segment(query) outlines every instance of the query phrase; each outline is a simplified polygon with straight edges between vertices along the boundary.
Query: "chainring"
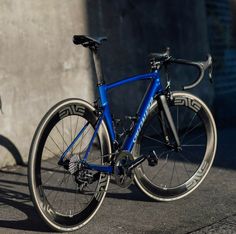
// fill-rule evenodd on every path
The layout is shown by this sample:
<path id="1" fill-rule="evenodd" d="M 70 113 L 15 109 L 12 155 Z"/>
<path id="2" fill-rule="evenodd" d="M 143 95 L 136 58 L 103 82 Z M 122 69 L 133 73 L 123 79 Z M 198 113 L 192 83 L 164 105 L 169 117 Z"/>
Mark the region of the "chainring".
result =
<path id="1" fill-rule="evenodd" d="M 118 186 L 125 188 L 129 187 L 132 182 L 133 182 L 134 175 L 131 170 L 128 173 L 128 168 L 133 160 L 133 157 L 131 153 L 127 151 L 122 151 L 118 156 L 115 162 L 114 169 L 114 174 L 115 180 Z"/>

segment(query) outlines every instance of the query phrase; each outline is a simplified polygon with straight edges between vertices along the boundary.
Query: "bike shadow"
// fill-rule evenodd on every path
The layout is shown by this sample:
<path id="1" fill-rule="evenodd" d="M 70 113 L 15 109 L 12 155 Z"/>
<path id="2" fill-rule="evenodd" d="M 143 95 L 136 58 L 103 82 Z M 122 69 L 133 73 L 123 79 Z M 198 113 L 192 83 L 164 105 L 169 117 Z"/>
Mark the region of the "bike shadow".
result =
<path id="1" fill-rule="evenodd" d="M 19 165 L 25 165 L 25 164 L 19 151 L 15 145 L 11 140 L 6 137 L 2 135 L 0 135 L 0 146 L 1 146 L 7 149 L 11 154 L 15 160 L 16 164 Z"/>
<path id="2" fill-rule="evenodd" d="M 34 231 L 47 232 L 52 232 L 43 222 L 35 210 L 31 202 L 28 190 L 27 173 L 27 167 L 18 149 L 12 141 L 6 137 L 0 134 L 0 147 L 4 147 L 11 154 L 15 161 L 18 166 L 19 164 L 22 168 L 19 170 L 15 169 L 13 170 L 8 168 L 0 170 L 0 228 L 4 228 L 9 229 Z M 18 217 L 17 213 L 20 213 L 20 217 Z M 10 211 L 13 209 L 15 211 Z"/>
<path id="3" fill-rule="evenodd" d="M 19 230 L 52 233 L 53 231 L 49 228 L 47 226 L 39 216 L 31 202 L 31 199 L 29 194 L 27 176 L 27 166 L 20 166 L 16 168 L 13 167 L 11 172 L 11 168 L 6 170 L 0 170 L 0 229 Z M 110 187 L 115 187 L 114 193 L 110 193 L 109 189 L 105 197 L 113 199 L 122 199 L 134 201 L 139 201 L 154 202 L 140 191 L 136 186 L 132 184 L 129 188 L 124 191 L 117 186 L 113 186 L 114 182 L 113 180 Z"/>
<path id="4" fill-rule="evenodd" d="M 114 180 L 110 180 L 111 186 L 108 187 L 108 192 L 107 190 L 106 198 L 117 199 L 121 199 L 133 201 L 152 202 L 157 202 L 155 201 L 143 193 L 135 184 L 131 184 L 128 188 L 124 189 L 119 187 Z"/>
<path id="5" fill-rule="evenodd" d="M 53 233 L 45 224 L 38 215 L 31 202 L 28 190 L 28 186 L 26 173 L 17 172 L 1 171 L 0 172 L 0 228 L 12 229 L 26 231 L 44 232 L 48 232 Z M 15 177 L 15 176 L 19 178 L 19 180 L 13 180 L 8 178 Z"/>

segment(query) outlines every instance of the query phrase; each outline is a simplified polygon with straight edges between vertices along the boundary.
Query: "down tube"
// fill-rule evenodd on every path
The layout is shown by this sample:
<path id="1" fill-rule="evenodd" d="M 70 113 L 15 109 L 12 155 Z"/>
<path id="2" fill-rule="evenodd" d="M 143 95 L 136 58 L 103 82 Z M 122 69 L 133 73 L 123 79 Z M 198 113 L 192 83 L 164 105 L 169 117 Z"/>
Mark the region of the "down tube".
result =
<path id="1" fill-rule="evenodd" d="M 151 84 L 145 98 L 144 99 L 138 114 L 138 119 L 135 125 L 131 134 L 132 135 L 129 135 L 125 142 L 123 149 L 124 150 L 131 152 L 136 141 L 140 131 L 143 125 L 148 114 L 149 109 L 153 101 L 153 99 L 156 93 L 161 91 L 162 89 L 160 82 L 160 79 L 154 79 Z"/>

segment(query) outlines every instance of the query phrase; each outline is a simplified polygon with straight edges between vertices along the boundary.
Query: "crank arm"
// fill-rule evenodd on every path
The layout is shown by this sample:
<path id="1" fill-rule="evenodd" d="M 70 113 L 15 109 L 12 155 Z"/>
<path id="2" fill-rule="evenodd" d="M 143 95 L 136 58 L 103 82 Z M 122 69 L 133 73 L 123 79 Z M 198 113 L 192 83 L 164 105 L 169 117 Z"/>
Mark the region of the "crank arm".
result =
<path id="1" fill-rule="evenodd" d="M 127 170 L 129 172 L 130 172 L 134 169 L 139 165 L 145 161 L 149 156 L 150 155 L 143 155 L 139 157 L 133 161 L 132 161 Z"/>

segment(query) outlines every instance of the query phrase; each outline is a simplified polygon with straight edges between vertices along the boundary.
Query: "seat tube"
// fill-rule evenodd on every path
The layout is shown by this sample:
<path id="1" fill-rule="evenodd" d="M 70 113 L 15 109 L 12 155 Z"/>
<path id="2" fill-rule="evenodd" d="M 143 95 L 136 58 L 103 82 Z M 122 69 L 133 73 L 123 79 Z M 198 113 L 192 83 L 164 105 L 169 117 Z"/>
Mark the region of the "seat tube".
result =
<path id="1" fill-rule="evenodd" d="M 110 136 L 112 141 L 116 140 L 115 139 L 115 133 L 113 127 L 112 120 L 110 112 L 110 110 L 107 98 L 106 89 L 106 85 L 104 84 L 105 85 L 100 85 L 98 86 L 98 90 L 100 98 L 101 105 L 103 109 L 104 113 L 105 120 L 107 125 Z"/>
<path id="2" fill-rule="evenodd" d="M 97 79 L 97 84 L 98 86 L 103 84 L 105 83 L 103 74 L 102 70 L 101 61 L 100 55 L 98 49 L 91 49 L 93 56 L 94 65 Z"/>

